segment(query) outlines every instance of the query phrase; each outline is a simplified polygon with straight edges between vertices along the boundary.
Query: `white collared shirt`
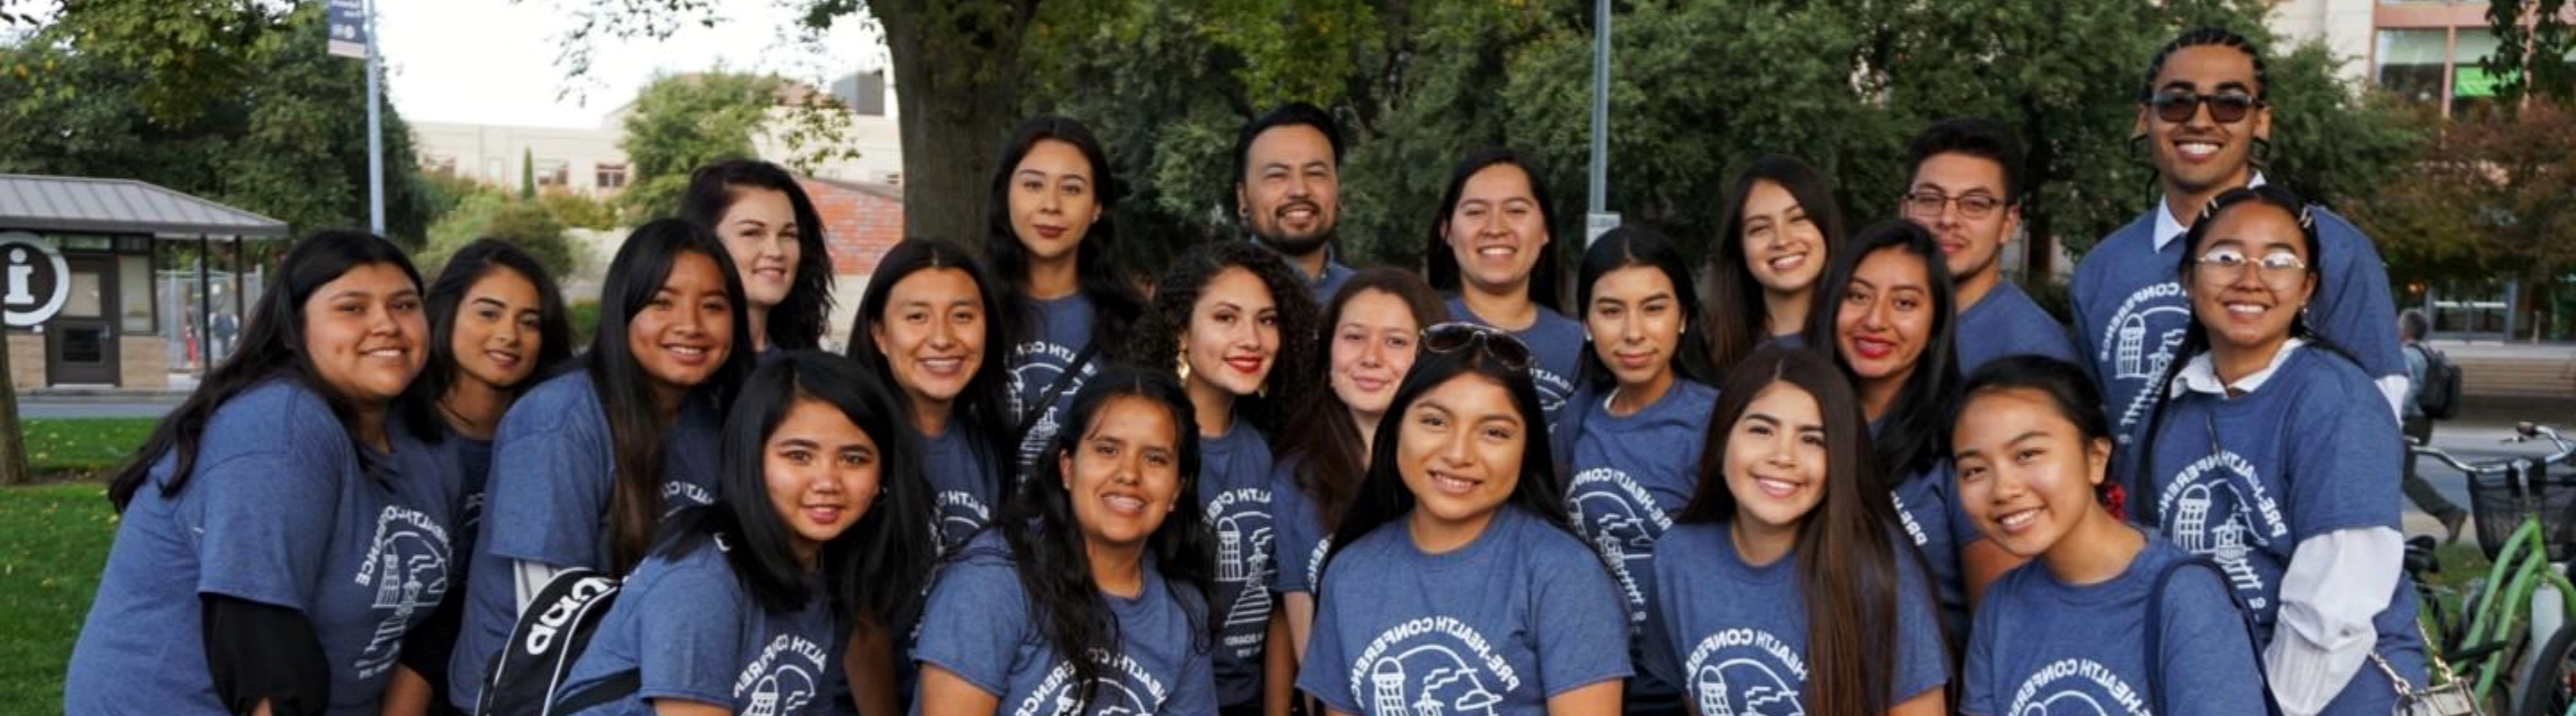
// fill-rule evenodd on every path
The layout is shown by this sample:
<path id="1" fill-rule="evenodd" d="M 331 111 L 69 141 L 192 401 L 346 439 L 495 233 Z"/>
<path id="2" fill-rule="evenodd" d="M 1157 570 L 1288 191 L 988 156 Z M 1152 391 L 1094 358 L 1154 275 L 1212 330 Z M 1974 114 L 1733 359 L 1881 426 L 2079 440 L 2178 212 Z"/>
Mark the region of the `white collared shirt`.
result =
<path id="1" fill-rule="evenodd" d="M 2161 254 L 2173 241 L 2183 236 L 2188 230 L 2187 226 L 2172 213 L 2168 195 L 2160 195 L 2156 201 L 2156 216 L 2153 236 L 2155 250 Z M 2265 186 L 2266 181 L 2261 172 L 2255 171 L 2246 188 Z"/>
<path id="2" fill-rule="evenodd" d="M 2265 367 L 2230 384 L 2216 374 L 2211 352 L 2204 351 L 2191 358 L 2177 375 L 2167 394 L 2171 397 L 2179 397 L 2187 391 L 2204 393 L 2225 397 L 2232 391 L 2239 394 L 2249 394 L 2257 390 L 2301 348 L 2308 344 L 2304 339 L 2293 337 L 2285 340 Z"/>

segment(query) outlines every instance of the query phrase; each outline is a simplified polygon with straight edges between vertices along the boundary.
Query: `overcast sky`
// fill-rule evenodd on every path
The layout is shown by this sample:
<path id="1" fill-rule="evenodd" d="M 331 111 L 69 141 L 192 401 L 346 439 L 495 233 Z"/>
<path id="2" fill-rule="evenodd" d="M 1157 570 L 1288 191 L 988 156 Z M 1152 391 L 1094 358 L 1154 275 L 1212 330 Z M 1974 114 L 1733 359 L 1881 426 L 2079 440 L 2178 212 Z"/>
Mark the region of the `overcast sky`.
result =
<path id="1" fill-rule="evenodd" d="M 795 12 L 782 4 L 798 0 L 714 0 L 724 21 L 709 29 L 691 23 L 667 40 L 598 38 L 589 76 L 574 80 L 556 62 L 566 34 L 579 24 L 574 11 L 601 0 L 377 0 L 382 49 L 389 73 L 391 101 L 408 121 L 576 127 L 598 126 L 602 116 L 630 100 L 655 72 L 676 73 L 716 68 L 775 72 L 793 78 L 818 82 L 884 63 L 884 51 L 856 18 L 845 18 L 818 42 L 807 42 L 794 27 Z"/>

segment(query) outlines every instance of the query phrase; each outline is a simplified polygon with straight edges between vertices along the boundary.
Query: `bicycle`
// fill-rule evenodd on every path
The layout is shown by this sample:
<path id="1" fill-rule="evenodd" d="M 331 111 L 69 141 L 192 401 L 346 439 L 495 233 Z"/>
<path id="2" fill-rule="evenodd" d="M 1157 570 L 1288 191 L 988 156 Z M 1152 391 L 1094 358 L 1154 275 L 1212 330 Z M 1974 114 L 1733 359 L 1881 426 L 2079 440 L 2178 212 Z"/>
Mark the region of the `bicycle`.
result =
<path id="1" fill-rule="evenodd" d="M 2416 583 L 2431 654 L 2443 656 L 2455 669 L 2436 668 L 2435 685 L 2461 679 L 2471 680 L 2473 698 L 2496 714 L 2576 716 L 2576 638 L 2576 598 L 2576 586 L 2553 565 L 2566 562 L 2576 550 L 2576 475 L 2551 476 L 2550 464 L 2568 465 L 2576 455 L 2576 445 L 2551 428 L 2522 422 L 2507 443 L 2546 439 L 2557 448 L 2541 458 L 2520 456 L 2468 462 L 2437 448 L 2409 441 L 2409 451 L 2438 460 L 2467 475 L 2479 544 L 2491 562 L 2482 582 L 2473 582 L 2461 597 L 2458 615 L 2446 614 L 2439 596 L 2458 593 L 2425 578 L 2439 570 L 2430 536 L 2409 540 L 2405 567 Z M 2562 626 L 2544 640 L 2534 640 L 2529 622 L 2531 603 L 2545 586 L 2554 589 L 2561 604 Z M 2542 643 L 2528 671 L 2517 681 L 2507 675 L 2535 641 Z"/>

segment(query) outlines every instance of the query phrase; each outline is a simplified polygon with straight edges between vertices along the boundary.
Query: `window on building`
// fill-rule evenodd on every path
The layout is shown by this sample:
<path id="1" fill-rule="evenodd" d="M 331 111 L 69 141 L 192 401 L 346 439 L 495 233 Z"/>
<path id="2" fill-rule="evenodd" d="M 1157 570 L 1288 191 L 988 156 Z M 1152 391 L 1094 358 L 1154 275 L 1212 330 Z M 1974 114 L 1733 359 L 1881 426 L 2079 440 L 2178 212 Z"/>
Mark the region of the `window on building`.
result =
<path id="1" fill-rule="evenodd" d="M 488 181 L 499 183 L 505 180 L 506 165 L 503 159 L 495 157 L 486 159 L 484 163 L 484 172 Z"/>
<path id="2" fill-rule="evenodd" d="M 452 156 L 442 156 L 431 155 L 422 157 L 420 170 L 427 174 L 445 177 L 454 177 L 456 170 L 456 158 Z"/>
<path id="3" fill-rule="evenodd" d="M 534 178 L 537 185 L 543 187 L 560 187 L 567 186 L 569 182 L 569 160 L 541 158 L 536 160 Z"/>
<path id="4" fill-rule="evenodd" d="M 627 185 L 628 170 L 627 165 L 623 163 L 598 163 L 595 170 L 595 187 L 602 189 L 620 189 Z"/>
<path id="5" fill-rule="evenodd" d="M 2377 33 L 2375 79 L 2380 87 L 2399 97 L 2418 102 L 2431 103 L 2441 100 L 2448 42 L 2447 30 L 2439 28 L 2382 30 Z"/>

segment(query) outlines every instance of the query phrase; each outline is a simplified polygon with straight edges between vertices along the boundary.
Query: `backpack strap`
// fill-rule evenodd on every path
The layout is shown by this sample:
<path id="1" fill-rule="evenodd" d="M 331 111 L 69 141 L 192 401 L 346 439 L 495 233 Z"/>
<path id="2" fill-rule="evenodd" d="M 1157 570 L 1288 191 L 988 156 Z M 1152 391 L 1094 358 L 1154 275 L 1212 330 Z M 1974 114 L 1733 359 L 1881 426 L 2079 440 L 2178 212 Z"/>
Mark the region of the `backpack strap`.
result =
<path id="1" fill-rule="evenodd" d="M 2166 565 L 2153 582 L 2145 620 L 2145 666 L 2150 707 L 2155 714 L 2171 714 L 2165 705 L 2167 692 L 2163 677 L 2162 627 L 2166 587 L 2176 574 L 2192 567 L 2204 568 L 2219 579 L 2219 585 L 2247 638 L 2249 646 L 2259 643 L 2251 617 L 2234 589 L 2230 587 L 2224 571 L 2206 556 L 2195 556 Z M 2282 712 L 2270 689 L 2260 648 L 2255 648 L 2253 661 L 2267 716 L 2281 716 Z"/>
<path id="2" fill-rule="evenodd" d="M 1022 415 L 1016 429 L 1012 434 L 1017 443 L 1024 444 L 1029 433 L 1040 419 L 1082 374 L 1097 352 L 1099 341 L 1093 340 L 1086 343 L 1066 368 L 1051 383 L 1038 402 L 1028 406 L 1026 414 Z"/>

